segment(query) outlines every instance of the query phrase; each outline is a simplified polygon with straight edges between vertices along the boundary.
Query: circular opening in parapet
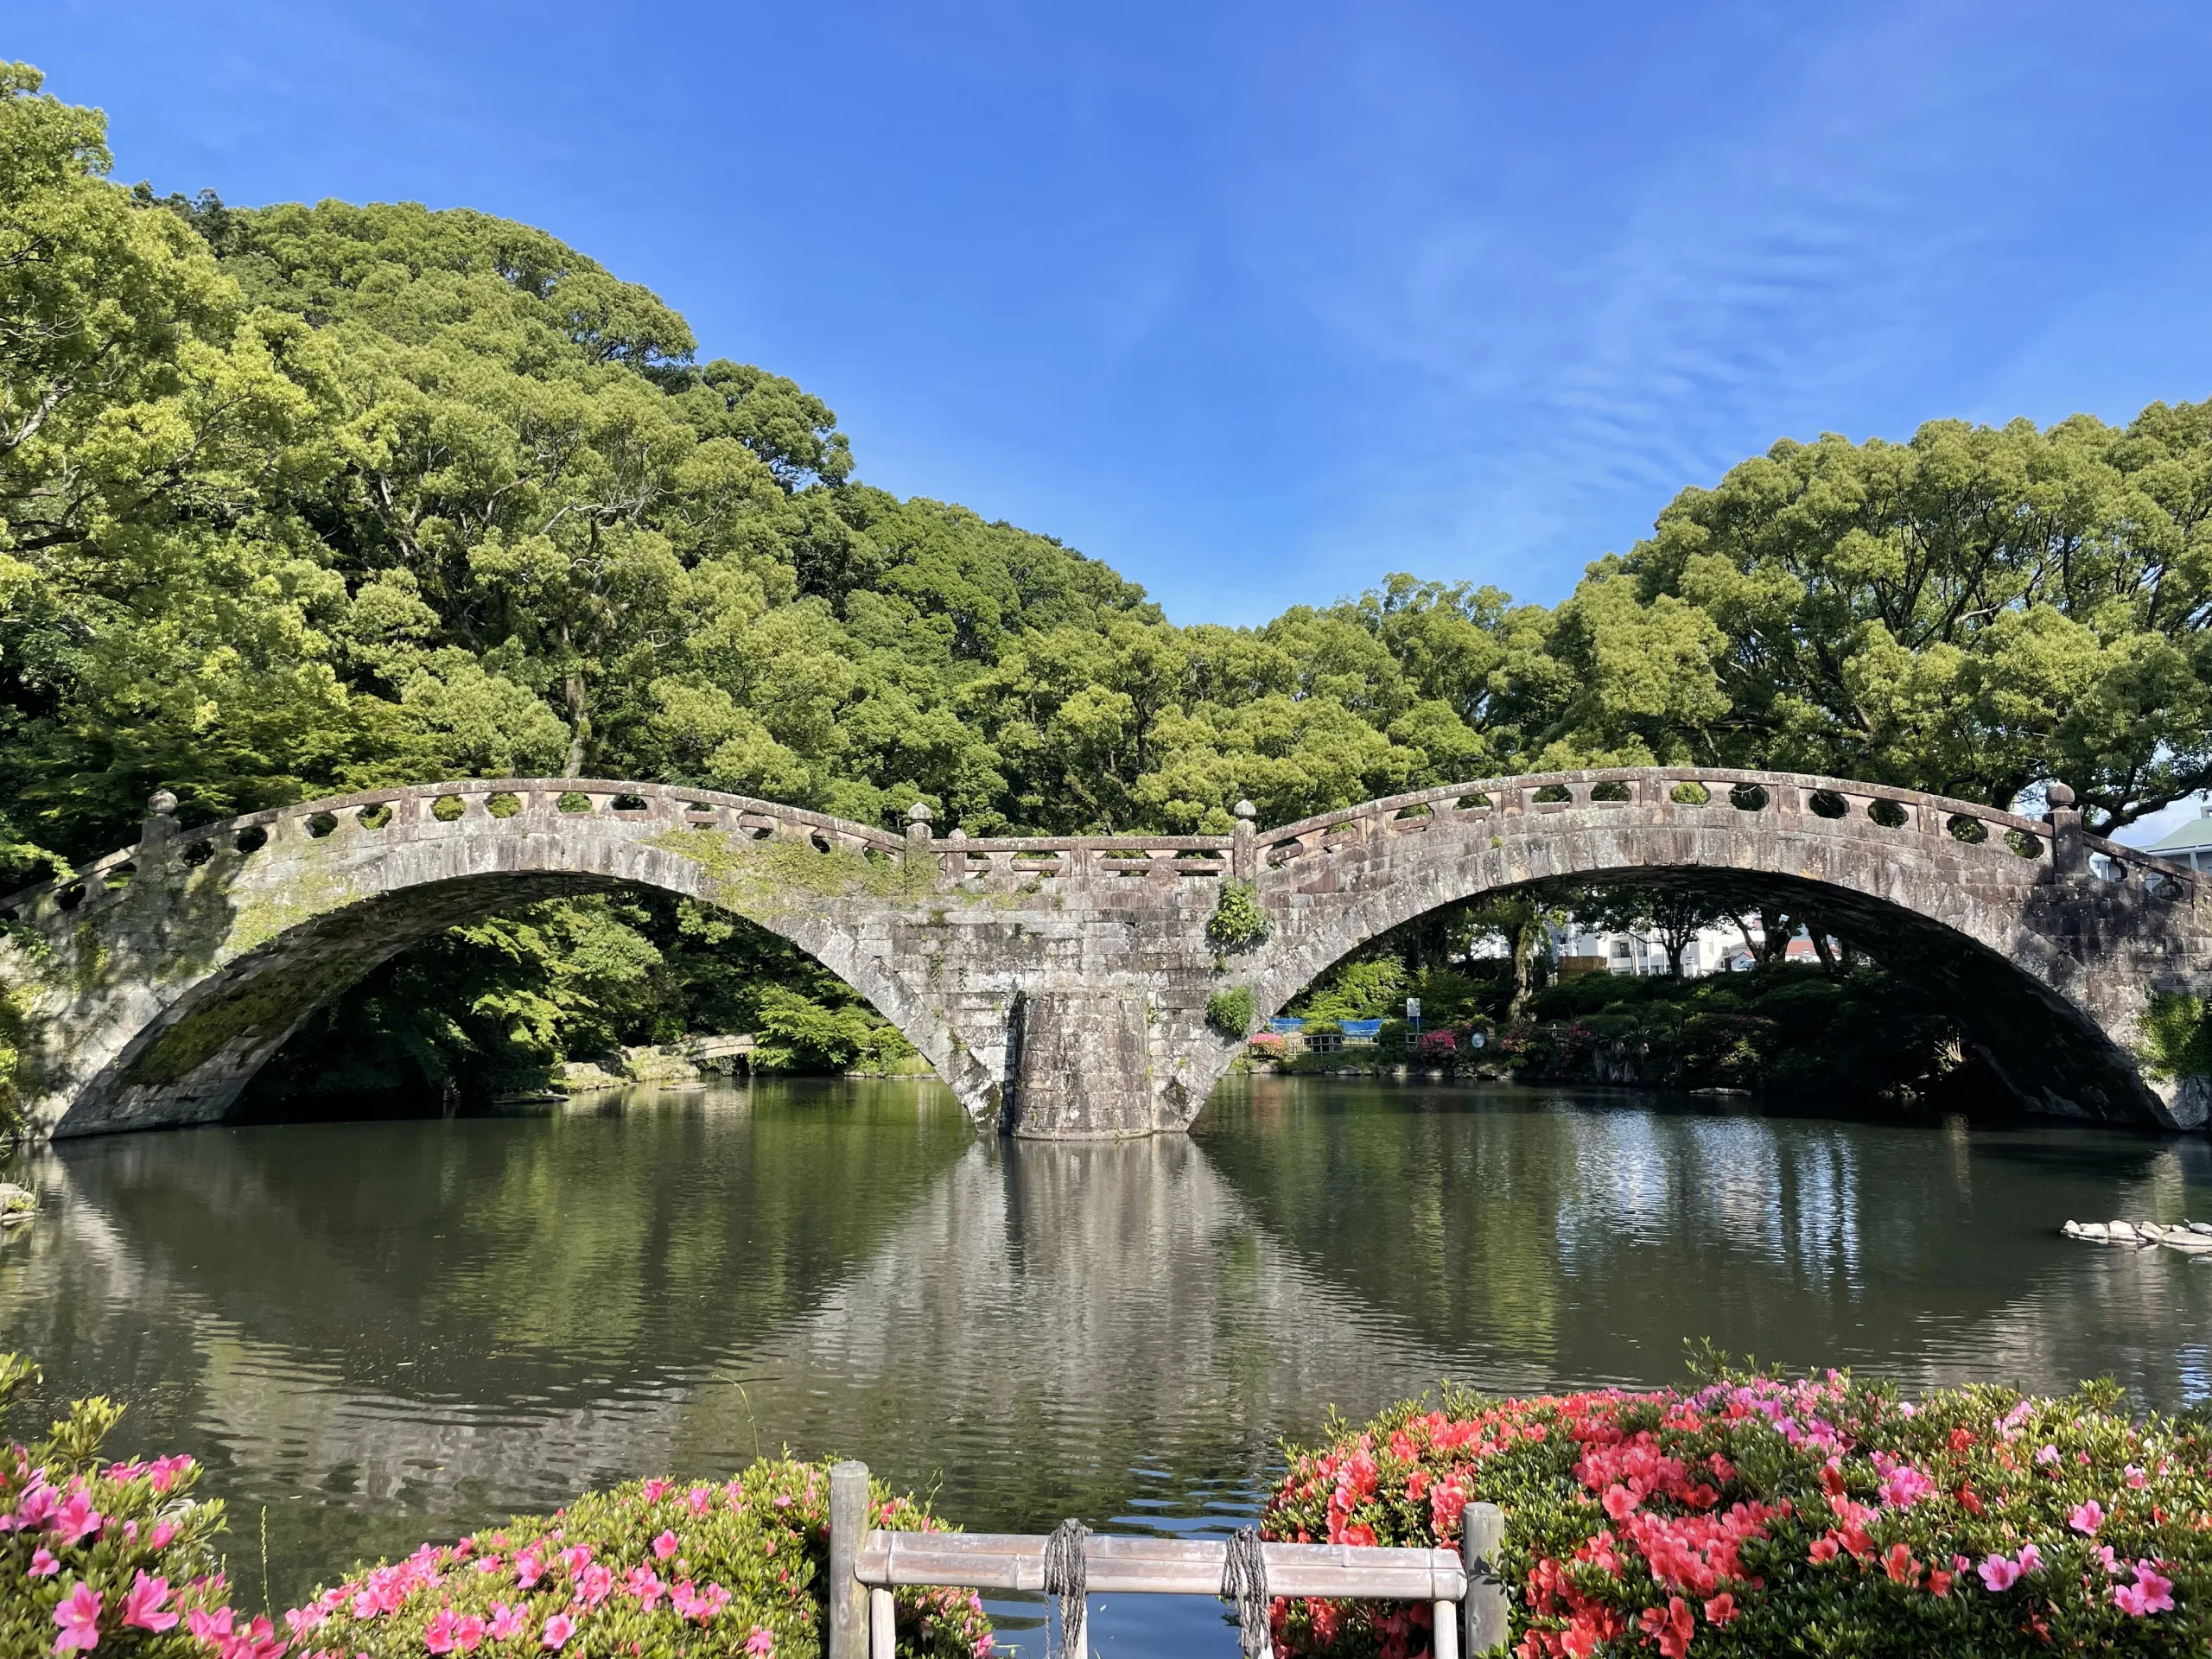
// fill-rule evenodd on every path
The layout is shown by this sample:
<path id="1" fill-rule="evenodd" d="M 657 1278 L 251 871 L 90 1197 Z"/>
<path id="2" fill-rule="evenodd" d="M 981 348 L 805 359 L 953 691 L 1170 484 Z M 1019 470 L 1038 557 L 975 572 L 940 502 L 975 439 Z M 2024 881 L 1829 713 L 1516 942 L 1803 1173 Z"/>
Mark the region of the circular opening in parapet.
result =
<path id="1" fill-rule="evenodd" d="M 1977 845 L 1987 841 L 1988 829 L 1979 818 L 1965 814 L 1954 814 L 1948 819 L 1946 827 L 1948 834 L 1963 843 Z"/>
<path id="2" fill-rule="evenodd" d="M 1626 783 L 1619 781 L 1608 781 L 1597 784 L 1591 790 L 1590 799 L 1594 803 L 1626 803 L 1631 799 L 1630 790 Z"/>
<path id="3" fill-rule="evenodd" d="M 634 793 L 616 794 L 612 802 L 612 810 L 618 812 L 636 812 L 647 810 L 647 804 L 643 797 Z"/>
<path id="4" fill-rule="evenodd" d="M 1840 820 L 1847 815 L 1849 809 L 1848 803 L 1845 797 L 1834 791 L 1822 789 L 1815 791 L 1808 798 L 1809 808 L 1817 817 L 1830 820 Z"/>
<path id="5" fill-rule="evenodd" d="M 128 887 L 137 874 L 137 865 L 131 861 L 126 861 L 104 871 L 102 880 L 109 889 L 121 889 Z"/>
<path id="6" fill-rule="evenodd" d="M 1870 803 L 1867 808 L 1867 817 L 1878 826 L 1887 829 L 1903 828 L 1907 823 L 1909 816 L 1905 808 L 1899 803 L 1888 799 L 1878 799 Z"/>
<path id="7" fill-rule="evenodd" d="M 190 842 L 182 850 L 181 855 L 182 862 L 188 867 L 195 868 L 205 864 L 213 857 L 214 849 L 209 841 L 201 840 Z"/>
<path id="8" fill-rule="evenodd" d="M 1484 792 L 1476 791 L 1462 798 L 1456 803 L 1456 809 L 1462 811 L 1487 810 L 1492 807 L 1491 798 Z"/>
<path id="9" fill-rule="evenodd" d="M 1694 806 L 1703 806 L 1710 803 L 1710 793 L 1702 784 L 1694 781 L 1684 781 L 1675 784 L 1669 795 L 1673 804 Z"/>
<path id="10" fill-rule="evenodd" d="M 2043 838 L 2031 832 L 2017 829 L 2007 830 L 2005 838 L 2005 843 L 2014 854 L 2024 859 L 2033 860 L 2041 857 L 2044 849 Z"/>
<path id="11" fill-rule="evenodd" d="M 522 810 L 522 802 L 518 795 L 508 791 L 499 791 L 489 796 L 485 802 L 486 813 L 493 818 L 504 819 L 515 816 Z"/>
<path id="12" fill-rule="evenodd" d="M 387 825 L 393 818 L 393 810 L 389 803 L 378 803 L 360 809 L 356 815 L 357 822 L 364 828 L 373 830 L 380 830 Z"/>
<path id="13" fill-rule="evenodd" d="M 432 817 L 439 822 L 449 823 L 459 819 L 466 812 L 466 804 L 463 798 L 456 795 L 446 795 L 435 798 L 432 808 Z"/>
<path id="14" fill-rule="evenodd" d="M 1542 785 L 1535 791 L 1533 798 L 1537 804 L 1556 804 L 1570 802 L 1573 797 L 1566 785 L 1556 784 Z"/>
<path id="15" fill-rule="evenodd" d="M 73 884 L 56 894 L 56 905 L 65 912 L 73 911 L 81 904 L 86 895 L 86 887 L 81 884 Z"/>
<path id="16" fill-rule="evenodd" d="M 1763 785 L 1756 784 L 1742 784 L 1731 788 L 1729 798 L 1732 805 L 1740 810 L 1755 812 L 1764 810 L 1769 802 L 1769 794 Z"/>
<path id="17" fill-rule="evenodd" d="M 2181 890 L 2179 882 L 2171 875 L 2163 872 L 2153 871 L 2146 874 L 2144 879 L 2145 891 L 2151 896 L 2158 899 L 2170 902 L 2177 898 Z"/>
<path id="18" fill-rule="evenodd" d="M 810 833 L 809 839 L 810 843 L 817 851 L 826 854 L 833 850 L 830 841 L 824 832 L 817 830 Z"/>
<path id="19" fill-rule="evenodd" d="M 259 826 L 250 826 L 238 831 L 235 838 L 234 845 L 240 855 L 250 855 L 258 850 L 267 844 L 269 837 L 265 829 Z"/>
<path id="20" fill-rule="evenodd" d="M 557 810 L 564 814 L 588 814 L 594 810 L 592 798 L 582 791 L 566 791 L 560 795 L 556 803 Z"/>
<path id="21" fill-rule="evenodd" d="M 338 819 L 335 814 L 326 810 L 314 815 L 307 820 L 307 826 L 309 835 L 315 838 L 326 838 L 334 833 L 338 826 Z"/>

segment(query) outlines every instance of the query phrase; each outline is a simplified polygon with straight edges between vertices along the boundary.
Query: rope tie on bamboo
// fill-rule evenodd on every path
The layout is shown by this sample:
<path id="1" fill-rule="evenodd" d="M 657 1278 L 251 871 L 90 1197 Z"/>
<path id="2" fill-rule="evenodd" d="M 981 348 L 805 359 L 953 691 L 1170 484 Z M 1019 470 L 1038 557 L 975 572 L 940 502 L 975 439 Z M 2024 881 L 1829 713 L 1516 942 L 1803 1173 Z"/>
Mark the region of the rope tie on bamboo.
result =
<path id="1" fill-rule="evenodd" d="M 1269 1624 L 1270 1599 L 1267 1586 L 1267 1569 L 1259 1531 L 1255 1528 L 1244 1528 L 1234 1533 L 1227 1541 L 1219 1599 L 1236 1605 L 1239 1624 L 1242 1651 L 1245 1659 L 1266 1659 L 1270 1653 Z"/>
<path id="2" fill-rule="evenodd" d="M 1044 1554 L 1044 1590 L 1048 1596 L 1058 1597 L 1064 1637 L 1082 1629 L 1087 1583 L 1086 1541 L 1090 1530 L 1076 1519 L 1067 1518 L 1046 1541 Z M 1074 1659 L 1084 1659 L 1078 1653 Z"/>

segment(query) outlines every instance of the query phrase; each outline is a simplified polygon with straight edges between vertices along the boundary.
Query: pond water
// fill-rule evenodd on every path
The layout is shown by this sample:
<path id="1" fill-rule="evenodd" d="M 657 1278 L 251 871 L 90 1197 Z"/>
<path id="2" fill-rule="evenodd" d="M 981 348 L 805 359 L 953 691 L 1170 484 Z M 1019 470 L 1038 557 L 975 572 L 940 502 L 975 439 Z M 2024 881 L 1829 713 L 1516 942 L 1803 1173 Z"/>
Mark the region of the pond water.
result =
<path id="1" fill-rule="evenodd" d="M 1498 1391 L 1677 1380 L 1688 1338 L 1791 1366 L 1853 1365 L 1922 1387 L 1982 1378 L 2052 1389 L 2107 1373 L 2162 1408 L 2212 1393 L 2212 1271 L 2176 1254 L 2071 1245 L 2056 1235 L 2066 1217 L 2212 1218 L 2212 1145 L 2067 1128 L 1899 1127 L 1728 1109 L 1666 1096 L 1516 1086 L 1445 1087 L 1313 1078 L 1225 1084 L 1193 1135 L 1116 1147 L 1014 1144 L 977 1136 L 937 1085 L 823 1081 L 643 1093 L 524 1115 L 202 1129 L 73 1142 L 14 1161 L 48 1208 L 0 1249 L 0 1344 L 38 1358 L 49 1382 L 14 1429 L 72 1393 L 108 1391 L 131 1407 L 118 1448 L 190 1450 L 232 1510 L 232 1570 L 257 1606 L 262 1511 L 276 1606 L 350 1564 L 637 1474 L 724 1472 L 760 1451 L 858 1456 L 970 1528 L 1046 1531 L 1065 1515 L 1100 1528 L 1229 1529 L 1252 1515 L 1286 1437 L 1314 1436 L 1333 1405 L 1355 1416 L 1448 1377 Z M 1098 1605 L 1093 1631 L 1107 1651 L 1230 1655 L 1235 1636 L 1210 1600 Z"/>

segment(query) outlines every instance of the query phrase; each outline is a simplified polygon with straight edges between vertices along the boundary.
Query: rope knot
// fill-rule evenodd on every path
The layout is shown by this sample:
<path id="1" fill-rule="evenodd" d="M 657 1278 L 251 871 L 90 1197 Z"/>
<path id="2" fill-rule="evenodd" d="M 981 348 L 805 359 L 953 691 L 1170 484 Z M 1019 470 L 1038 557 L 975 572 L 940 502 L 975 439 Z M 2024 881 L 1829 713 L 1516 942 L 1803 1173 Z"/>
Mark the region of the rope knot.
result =
<path id="1" fill-rule="evenodd" d="M 1271 1652 L 1269 1629 L 1270 1597 L 1267 1589 L 1265 1557 L 1257 1528 L 1243 1528 L 1227 1540 L 1219 1599 L 1235 1605 L 1239 1622 L 1241 1646 L 1244 1659 L 1267 1659 Z"/>
<path id="2" fill-rule="evenodd" d="M 1075 1518 L 1068 1518 L 1047 1538 L 1044 1553 L 1044 1586 L 1046 1595 L 1058 1598 L 1064 1637 L 1083 1628 L 1087 1581 L 1086 1542 L 1090 1530 Z"/>

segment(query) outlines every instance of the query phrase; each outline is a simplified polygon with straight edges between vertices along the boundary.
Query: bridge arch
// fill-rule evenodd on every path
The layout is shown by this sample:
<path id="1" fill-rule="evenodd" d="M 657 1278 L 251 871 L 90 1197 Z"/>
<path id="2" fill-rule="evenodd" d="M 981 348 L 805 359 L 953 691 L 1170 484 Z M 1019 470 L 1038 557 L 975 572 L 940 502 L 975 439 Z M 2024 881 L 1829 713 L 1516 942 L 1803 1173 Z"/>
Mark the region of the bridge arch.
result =
<path id="1" fill-rule="evenodd" d="M 54 1002 L 44 1062 L 47 1133 L 71 1135 L 219 1119 L 258 1070 L 311 1015 L 377 966 L 447 928 L 554 897 L 630 887 L 656 888 L 721 907 L 791 942 L 853 987 L 969 1097 L 988 1089 L 924 993 L 899 971 L 870 897 L 897 890 L 904 877 L 901 837 L 824 815 L 718 792 L 606 780 L 500 779 L 372 791 L 180 830 L 160 811 L 137 848 L 108 856 L 61 882 L 0 904 L 53 942 L 35 975 Z"/>
<path id="2" fill-rule="evenodd" d="M 2081 833 L 2078 815 L 2062 808 L 2047 823 L 1962 801 L 1811 776 L 1712 769 L 1623 769 L 1485 780 L 1405 794 L 1254 836 L 1255 886 L 1276 926 L 1246 971 L 1260 1014 L 1272 1014 L 1326 969 L 1375 937 L 1448 904 L 1554 880 L 1645 886 L 1695 882 L 1814 899 L 1822 916 L 1904 971 L 1917 973 L 1970 1032 L 2000 1077 L 2031 1109 L 2171 1127 L 2201 1127 L 2205 1104 L 2148 1084 L 2129 1042 L 2152 991 L 2200 985 L 2208 961 L 2196 883 L 2179 867 Z"/>

